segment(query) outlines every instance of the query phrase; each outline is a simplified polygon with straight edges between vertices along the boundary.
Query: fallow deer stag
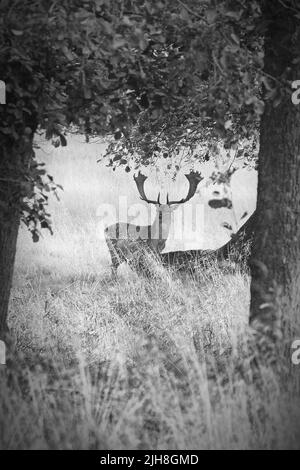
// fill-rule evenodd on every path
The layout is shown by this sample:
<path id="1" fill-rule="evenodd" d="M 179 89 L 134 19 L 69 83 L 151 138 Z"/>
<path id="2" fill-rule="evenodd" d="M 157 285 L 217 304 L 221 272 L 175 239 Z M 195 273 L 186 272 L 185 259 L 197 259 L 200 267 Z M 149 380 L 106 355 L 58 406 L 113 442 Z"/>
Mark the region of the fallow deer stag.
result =
<path id="1" fill-rule="evenodd" d="M 118 268 L 121 263 L 126 262 L 137 271 L 145 272 L 145 260 L 148 254 L 157 255 L 164 249 L 171 225 L 171 220 L 172 212 L 177 209 L 179 205 L 189 201 L 195 194 L 198 185 L 203 178 L 200 173 L 192 171 L 189 174 L 185 175 L 189 183 L 189 188 L 187 196 L 177 201 L 170 201 L 168 194 L 164 205 L 160 201 L 160 192 L 156 200 L 151 200 L 147 198 L 144 190 L 144 184 L 147 177 L 140 172 L 134 178 L 141 200 L 150 204 L 154 204 L 156 208 L 156 215 L 155 219 L 151 225 L 141 226 L 129 223 L 119 223 L 108 226 L 105 230 L 105 237 L 110 254 L 112 263 L 112 272 L 115 276 Z"/>

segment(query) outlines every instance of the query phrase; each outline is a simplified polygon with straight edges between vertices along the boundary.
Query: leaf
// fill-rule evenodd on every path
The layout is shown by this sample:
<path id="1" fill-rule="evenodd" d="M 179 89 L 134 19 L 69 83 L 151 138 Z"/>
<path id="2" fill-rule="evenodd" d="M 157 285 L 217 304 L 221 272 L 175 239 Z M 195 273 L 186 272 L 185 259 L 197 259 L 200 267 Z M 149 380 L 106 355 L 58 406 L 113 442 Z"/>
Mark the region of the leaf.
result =
<path id="1" fill-rule="evenodd" d="M 113 41 L 112 46 L 113 49 L 117 49 L 122 47 L 125 46 L 126 42 L 126 40 L 122 38 L 118 39 L 115 38 Z"/>
<path id="2" fill-rule="evenodd" d="M 240 43 L 239 39 L 236 34 L 232 33 L 231 36 L 231 37 L 238 46 Z"/>
<path id="3" fill-rule="evenodd" d="M 41 221 L 41 228 L 49 228 L 49 224 L 46 220 L 42 220 L 44 221 Z"/>
<path id="4" fill-rule="evenodd" d="M 60 146 L 60 139 L 58 138 L 56 139 L 52 139 L 52 140 L 51 142 L 54 147 L 57 148 Z"/>
<path id="5" fill-rule="evenodd" d="M 225 14 L 225 16 L 227 16 L 236 20 L 240 20 L 241 14 L 243 12 L 239 11 L 235 12 L 236 11 L 227 11 Z"/>
<path id="6" fill-rule="evenodd" d="M 186 8 L 182 8 L 180 14 L 180 18 L 184 21 L 188 21 L 190 20 L 190 16 Z"/>
<path id="7" fill-rule="evenodd" d="M 83 88 L 84 98 L 88 100 L 89 99 L 91 99 L 92 95 L 91 89 L 87 86 L 84 86 Z"/>
<path id="8" fill-rule="evenodd" d="M 101 24 L 105 33 L 109 35 L 113 35 L 114 33 L 113 27 L 112 26 L 110 22 L 109 24 L 109 22 L 105 20 L 101 20 L 100 24 Z"/>
<path id="9" fill-rule="evenodd" d="M 15 36 L 20 36 L 24 34 L 24 31 L 20 30 L 13 29 L 11 30 L 12 32 Z"/>
<path id="10" fill-rule="evenodd" d="M 132 23 L 129 17 L 127 16 L 123 16 L 122 23 L 126 26 L 132 26 Z"/>
<path id="11" fill-rule="evenodd" d="M 254 105 L 255 111 L 257 114 L 262 115 L 264 113 L 264 109 L 265 107 L 264 102 L 261 100 L 256 100 Z M 273 105 L 275 108 L 275 102 L 274 100 Z"/>
<path id="12" fill-rule="evenodd" d="M 215 20 L 217 16 L 217 11 L 214 9 L 208 9 L 206 12 L 207 23 L 208 22 L 210 24 L 214 23 Z"/>
<path id="13" fill-rule="evenodd" d="M 34 243 L 37 243 L 39 240 L 39 236 L 37 232 L 35 231 L 33 232 L 32 233 L 32 239 Z"/>
<path id="14" fill-rule="evenodd" d="M 115 140 L 117 140 L 121 139 L 122 135 L 121 131 L 119 130 L 115 132 L 114 136 Z"/>
<path id="15" fill-rule="evenodd" d="M 67 146 L 67 142 L 66 137 L 62 134 L 59 135 L 60 138 L 61 146 Z"/>
<path id="16" fill-rule="evenodd" d="M 12 129 L 8 127 L 5 128 L 1 127 L 0 126 L 0 131 L 4 134 L 8 135 L 12 133 Z"/>
<path id="17" fill-rule="evenodd" d="M 224 222 L 220 225 L 223 227 L 231 231 L 234 229 L 232 227 L 229 223 L 225 222 Z"/>
<path id="18" fill-rule="evenodd" d="M 72 61 L 74 60 L 74 56 L 72 52 L 69 50 L 67 46 L 63 46 L 62 50 L 64 54 L 68 60 Z"/>
<path id="19" fill-rule="evenodd" d="M 208 203 L 210 207 L 215 209 L 222 208 L 226 208 L 231 209 L 232 207 L 232 202 L 230 199 L 226 198 L 221 198 L 223 199 L 212 199 L 208 201 Z"/>
<path id="20" fill-rule="evenodd" d="M 231 128 L 232 126 L 232 120 L 227 120 L 224 124 L 224 128 L 227 130 Z"/>
<path id="21" fill-rule="evenodd" d="M 85 46 L 84 46 L 82 50 L 82 53 L 87 56 L 90 55 L 91 51 L 89 47 Z"/>

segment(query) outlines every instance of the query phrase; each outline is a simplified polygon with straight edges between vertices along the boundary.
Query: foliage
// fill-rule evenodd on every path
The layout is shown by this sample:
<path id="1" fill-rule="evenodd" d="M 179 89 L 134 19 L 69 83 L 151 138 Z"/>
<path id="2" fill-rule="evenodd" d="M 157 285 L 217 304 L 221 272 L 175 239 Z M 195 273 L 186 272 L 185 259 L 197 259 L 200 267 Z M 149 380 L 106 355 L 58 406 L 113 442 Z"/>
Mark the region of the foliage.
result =
<path id="1" fill-rule="evenodd" d="M 130 135 L 125 132 L 122 141 L 111 145 L 108 151 L 111 166 L 122 164 L 129 170 L 128 161 L 133 160 L 134 164 L 149 164 L 158 157 L 176 156 L 183 151 L 189 160 L 201 142 L 201 154 L 196 156 L 199 162 L 207 159 L 214 149 L 216 142 L 222 141 L 227 148 L 237 145 L 241 137 L 249 139 L 256 135 L 260 116 L 263 111 L 263 103 L 260 97 L 261 84 L 266 79 L 262 74 L 263 59 L 262 46 L 261 14 L 258 2 L 237 2 L 234 7 L 232 2 L 171 2 L 166 1 L 150 6 L 145 2 L 163 34 L 157 42 L 148 23 L 145 19 L 144 33 L 148 40 L 148 47 L 141 60 L 141 65 L 147 76 L 143 91 L 134 89 L 140 92 L 140 98 L 146 105 Z M 115 139 L 120 140 L 121 133 L 116 133 Z M 156 89 L 156 95 L 152 95 L 154 85 Z M 161 78 L 160 83 L 156 78 L 157 74 Z M 155 84 L 151 81 L 154 76 Z"/>
<path id="2" fill-rule="evenodd" d="M 0 35 L 0 62 L 1 78 L 7 85 L 7 105 L 0 108 L 1 153 L 9 155 L 25 136 L 32 135 L 38 128 L 45 129 L 47 138 L 55 138 L 54 144 L 67 144 L 63 133 L 70 125 L 87 135 L 113 135 L 117 145 L 110 147 L 112 166 L 123 164 L 128 172 L 133 164 L 148 164 L 163 156 L 175 156 L 183 149 L 189 157 L 199 142 L 206 144 L 198 160 L 209 158 L 210 150 L 216 141 L 221 141 L 228 147 L 236 145 L 241 137 L 251 139 L 255 135 L 264 104 L 261 98 L 262 85 L 268 92 L 268 97 L 278 103 L 281 98 L 278 88 L 278 82 L 263 73 L 263 36 L 266 26 L 261 10 L 261 1 L 203 0 L 160 0 L 154 3 L 147 0 L 76 0 L 48 1 L 17 0 L 12 3 L 3 0 L 1 4 Z M 287 83 L 286 77 L 282 77 L 281 85 Z"/>

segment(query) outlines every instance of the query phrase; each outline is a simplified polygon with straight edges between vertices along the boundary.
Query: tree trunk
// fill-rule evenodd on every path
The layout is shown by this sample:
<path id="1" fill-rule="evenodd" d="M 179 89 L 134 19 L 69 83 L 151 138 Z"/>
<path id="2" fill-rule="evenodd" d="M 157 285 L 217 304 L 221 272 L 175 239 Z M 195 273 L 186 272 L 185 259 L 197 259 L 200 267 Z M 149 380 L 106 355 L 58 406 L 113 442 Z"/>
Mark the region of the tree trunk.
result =
<path id="1" fill-rule="evenodd" d="M 15 258 L 17 239 L 19 224 L 19 215 L 15 211 L 6 218 L 4 224 L 1 220 L 0 231 L 0 340 L 5 340 L 8 332 L 7 321 L 7 317 L 10 294 L 13 276 L 13 270 Z"/>
<path id="2" fill-rule="evenodd" d="M 293 60 L 300 55 L 300 21 L 295 16 L 294 10 L 285 5 L 292 6 L 292 2 L 282 2 L 277 1 L 266 1 L 263 13 L 267 26 L 265 41 L 265 73 L 284 83 L 287 90 L 281 92 L 281 102 L 267 100 L 261 122 L 258 176 L 258 194 L 256 216 L 256 226 L 250 265 L 252 274 L 251 289 L 250 321 L 257 331 L 262 331 L 265 337 L 274 340 L 282 337 L 286 320 L 293 314 L 300 313 L 300 105 L 293 104 L 291 98 L 292 89 L 290 84 L 292 80 L 300 79 L 300 63 Z"/>
<path id="3" fill-rule="evenodd" d="M 24 184 L 24 175 L 28 169 L 29 162 L 33 154 L 32 147 L 32 138 L 27 136 L 19 139 L 18 145 L 14 145 L 7 136 L 1 136 L 0 143 L 0 247 L 0 340 L 8 341 L 8 331 L 7 320 L 10 294 L 12 283 L 17 241 L 18 232 L 20 220 L 22 197 L 22 184 Z"/>

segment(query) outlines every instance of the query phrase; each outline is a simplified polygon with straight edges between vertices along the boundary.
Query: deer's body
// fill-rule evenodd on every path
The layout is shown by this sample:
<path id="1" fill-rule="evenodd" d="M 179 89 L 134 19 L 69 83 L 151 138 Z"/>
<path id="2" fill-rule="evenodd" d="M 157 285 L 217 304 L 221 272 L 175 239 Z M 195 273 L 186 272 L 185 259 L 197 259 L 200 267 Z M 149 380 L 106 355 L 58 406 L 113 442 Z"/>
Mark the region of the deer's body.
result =
<path id="1" fill-rule="evenodd" d="M 158 209 L 155 220 L 151 225 L 145 226 L 141 226 L 128 223 L 118 223 L 110 226 L 105 229 L 106 242 L 109 250 L 112 262 L 112 269 L 114 274 L 121 263 L 126 262 L 136 270 L 140 270 L 144 268 L 145 255 L 148 253 L 156 254 L 162 252 L 165 247 L 166 241 L 169 233 L 171 222 L 171 211 L 161 210 Z"/>

